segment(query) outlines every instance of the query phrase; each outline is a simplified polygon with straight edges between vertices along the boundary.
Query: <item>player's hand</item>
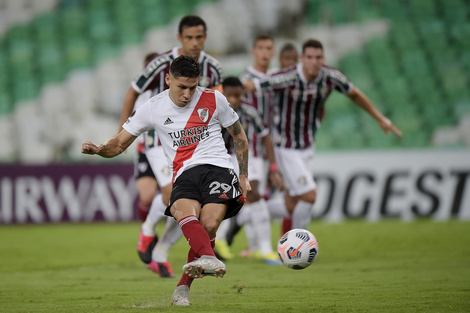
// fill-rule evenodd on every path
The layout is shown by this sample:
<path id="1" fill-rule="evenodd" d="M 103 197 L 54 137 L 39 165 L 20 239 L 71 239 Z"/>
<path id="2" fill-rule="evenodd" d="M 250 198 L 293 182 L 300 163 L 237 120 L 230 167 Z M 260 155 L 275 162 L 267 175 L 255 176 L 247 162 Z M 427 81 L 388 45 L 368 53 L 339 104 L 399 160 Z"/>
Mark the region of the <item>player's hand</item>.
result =
<path id="1" fill-rule="evenodd" d="M 272 185 L 282 191 L 286 189 L 285 188 L 284 182 L 281 176 L 278 171 L 270 171 L 269 175 L 269 179 L 270 179 Z"/>
<path id="2" fill-rule="evenodd" d="M 402 132 L 387 118 L 382 118 L 379 122 L 379 124 L 383 131 L 388 135 L 389 135 L 389 131 L 390 131 L 396 135 L 401 137 L 402 136 Z"/>
<path id="3" fill-rule="evenodd" d="M 246 198 L 248 192 L 252 190 L 251 186 L 248 179 L 247 175 L 240 175 L 239 179 L 240 181 L 240 185 L 241 191 L 244 197 Z"/>
<path id="4" fill-rule="evenodd" d="M 92 154 L 90 155 L 97 154 L 100 150 L 101 148 L 92 142 L 91 141 L 87 141 L 82 144 L 82 153 L 85 154 Z"/>

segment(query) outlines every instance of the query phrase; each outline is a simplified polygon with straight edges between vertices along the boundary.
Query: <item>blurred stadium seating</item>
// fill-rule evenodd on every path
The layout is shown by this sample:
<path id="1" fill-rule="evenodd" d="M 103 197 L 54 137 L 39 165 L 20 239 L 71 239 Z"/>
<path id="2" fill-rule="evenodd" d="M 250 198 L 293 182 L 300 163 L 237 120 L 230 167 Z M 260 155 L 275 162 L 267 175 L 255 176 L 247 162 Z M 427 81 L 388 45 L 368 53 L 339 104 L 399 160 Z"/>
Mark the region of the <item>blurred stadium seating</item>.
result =
<path id="1" fill-rule="evenodd" d="M 207 50 L 219 57 L 235 52 L 248 54 L 249 44 L 255 32 L 269 32 L 300 43 L 307 38 L 294 38 L 293 30 L 286 30 L 286 15 L 294 25 L 324 25 L 332 28 L 344 25 L 359 25 L 378 19 L 387 19 L 391 29 L 384 35 L 368 40 L 362 48 L 343 55 L 336 66 L 372 99 L 375 105 L 393 120 L 405 133 L 404 138 L 384 137 L 372 119 L 355 108 L 346 97 L 335 95 L 329 100 L 326 117 L 318 136 L 318 148 L 327 149 L 452 147 L 470 147 L 469 117 L 470 110 L 470 2 L 462 0 L 300 0 L 287 4 L 282 1 L 171 0 L 138 0 L 130 2 L 126 0 L 0 0 L 0 123 L 0 132 L 10 135 L 1 137 L 0 162 L 27 162 L 80 161 L 79 145 L 84 138 L 106 139 L 117 129 L 117 117 L 128 82 L 140 67 L 143 55 L 151 49 L 165 51 L 175 44 L 174 25 L 181 16 L 195 12 L 203 16 L 211 27 Z M 301 11 L 304 19 L 291 18 Z"/>
<path id="2" fill-rule="evenodd" d="M 469 93 L 470 81 L 469 70 L 470 56 L 469 52 L 470 6 L 469 1 L 451 0 L 403 0 L 397 1 L 375 0 L 350 1 L 344 0 L 308 1 L 308 24 L 325 23 L 332 25 L 348 23 L 362 23 L 370 19 L 387 18 L 392 26 L 386 37 L 369 40 L 361 51 L 346 56 L 339 62 L 338 67 L 366 92 L 376 105 L 386 114 L 404 131 L 405 135 L 402 139 L 392 138 L 384 140 L 367 118 L 354 113 L 344 105 L 337 109 L 332 105 L 328 106 L 328 116 L 323 125 L 327 130 L 317 137 L 319 147 L 332 148 L 389 147 L 428 147 L 432 146 L 457 147 L 465 146 L 470 134 L 466 125 L 466 116 L 470 115 L 470 98 Z M 350 125 L 348 129 L 356 134 L 350 140 L 339 138 L 345 134 L 337 129 L 343 124 Z M 335 96 L 337 102 L 341 103 L 345 100 Z M 336 113 L 340 116 L 339 120 L 335 118 Z"/>

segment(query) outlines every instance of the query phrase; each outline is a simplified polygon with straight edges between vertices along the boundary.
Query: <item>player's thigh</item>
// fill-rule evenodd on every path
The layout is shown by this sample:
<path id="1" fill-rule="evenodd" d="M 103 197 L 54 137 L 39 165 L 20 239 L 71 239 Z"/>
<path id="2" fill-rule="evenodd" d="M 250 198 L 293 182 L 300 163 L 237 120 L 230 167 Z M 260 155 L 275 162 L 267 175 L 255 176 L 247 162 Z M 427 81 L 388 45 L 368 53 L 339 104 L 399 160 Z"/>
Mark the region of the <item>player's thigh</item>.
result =
<path id="1" fill-rule="evenodd" d="M 295 197 L 291 196 L 287 193 L 285 193 L 284 196 L 285 203 L 287 211 L 291 214 L 292 214 L 296 205 L 299 200 L 300 197 L 298 196 Z"/>
<path id="2" fill-rule="evenodd" d="M 203 208 L 200 215 L 199 219 L 201 224 L 207 232 L 211 237 L 216 235 L 217 230 L 225 215 L 227 210 L 227 204 L 221 203 L 207 203 Z"/>
<path id="3" fill-rule="evenodd" d="M 142 204 L 147 207 L 150 207 L 156 192 L 158 188 L 158 186 L 157 182 L 154 177 L 146 176 L 138 179 L 137 179 L 136 183 L 138 191 L 139 199 Z"/>
<path id="4" fill-rule="evenodd" d="M 300 196 L 300 200 L 305 201 L 303 202 L 313 203 L 311 204 L 315 203 L 316 199 L 316 193 L 317 195 L 316 189 L 314 189 Z"/>
<path id="5" fill-rule="evenodd" d="M 161 185 L 160 189 L 162 194 L 162 201 L 167 205 L 169 204 L 169 200 L 171 195 L 172 187 L 172 186 L 173 185 L 169 184 L 162 187 Z"/>
<path id="6" fill-rule="evenodd" d="M 197 217 L 198 219 L 200 216 L 201 210 L 201 206 L 199 202 L 199 201 L 193 199 L 181 198 L 175 201 L 172 205 L 170 209 L 170 211 L 173 216 L 178 222 L 182 219 L 188 216 L 192 215 Z"/>
<path id="7" fill-rule="evenodd" d="M 158 187 L 158 184 L 155 177 L 146 155 L 145 153 L 137 153 L 136 158 L 134 164 L 134 175 L 136 182 L 140 202 L 146 207 L 150 207 L 152 201 Z"/>

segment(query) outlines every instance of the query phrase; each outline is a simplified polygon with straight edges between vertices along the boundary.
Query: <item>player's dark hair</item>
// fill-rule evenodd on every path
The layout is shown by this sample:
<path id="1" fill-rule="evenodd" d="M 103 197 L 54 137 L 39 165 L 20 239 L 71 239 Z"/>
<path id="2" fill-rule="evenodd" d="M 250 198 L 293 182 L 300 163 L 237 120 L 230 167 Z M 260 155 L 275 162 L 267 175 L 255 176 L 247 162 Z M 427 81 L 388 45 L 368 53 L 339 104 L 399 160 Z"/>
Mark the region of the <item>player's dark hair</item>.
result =
<path id="1" fill-rule="evenodd" d="M 144 58 L 144 66 L 148 65 L 151 60 L 155 58 L 155 57 L 159 55 L 158 54 L 157 52 L 149 52 L 151 53 L 147 53 Z"/>
<path id="2" fill-rule="evenodd" d="M 323 46 L 321 42 L 315 39 L 310 39 L 306 41 L 305 41 L 302 47 L 302 53 L 305 53 L 305 50 L 308 48 L 318 48 L 323 50 Z"/>
<path id="3" fill-rule="evenodd" d="M 297 50 L 294 44 L 290 43 L 285 43 L 287 44 L 283 45 L 281 49 L 279 54 L 281 55 L 285 53 L 286 52 L 294 51 L 297 52 Z"/>
<path id="4" fill-rule="evenodd" d="M 182 55 L 173 60 L 170 67 L 170 73 L 176 78 L 182 77 L 193 78 L 199 78 L 200 74 L 200 66 L 198 62 L 191 56 Z"/>
<path id="5" fill-rule="evenodd" d="M 229 76 L 225 78 L 224 79 L 222 85 L 223 88 L 228 87 L 239 87 L 243 88 L 243 85 L 239 78 L 235 76 Z"/>
<path id="6" fill-rule="evenodd" d="M 270 41 L 274 42 L 274 38 L 271 36 L 267 34 L 261 34 L 257 36 L 256 36 L 253 42 L 253 47 L 255 47 L 255 46 L 258 41 L 265 40 L 272 40 Z"/>
<path id="7" fill-rule="evenodd" d="M 183 34 L 182 33 L 184 27 L 188 27 L 203 26 L 205 34 L 207 32 L 207 28 L 206 24 L 204 20 L 198 16 L 194 15 L 187 15 L 181 19 L 178 29 L 179 34 Z"/>

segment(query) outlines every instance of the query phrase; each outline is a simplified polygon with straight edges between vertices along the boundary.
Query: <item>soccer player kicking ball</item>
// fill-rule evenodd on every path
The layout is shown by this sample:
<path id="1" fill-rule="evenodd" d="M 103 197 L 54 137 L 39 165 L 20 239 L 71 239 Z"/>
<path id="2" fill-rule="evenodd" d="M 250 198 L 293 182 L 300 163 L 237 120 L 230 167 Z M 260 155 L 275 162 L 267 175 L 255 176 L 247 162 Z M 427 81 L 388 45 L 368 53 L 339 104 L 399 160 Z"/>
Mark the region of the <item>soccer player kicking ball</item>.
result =
<path id="1" fill-rule="evenodd" d="M 236 215 L 244 203 L 244 198 L 251 189 L 248 178 L 248 141 L 237 115 L 221 92 L 197 86 L 200 72 L 199 64 L 190 56 L 179 56 L 172 62 L 169 73 L 164 77 L 169 89 L 153 97 L 133 112 L 124 125 L 121 132 L 104 143 L 97 145 L 89 141 L 83 143 L 82 154 L 96 154 L 108 158 L 114 157 L 125 151 L 136 138 L 143 132 L 154 129 L 162 142 L 166 158 L 172 168 L 173 176 L 173 187 L 170 198 L 170 202 L 165 214 L 172 216 L 177 220 L 190 247 L 188 255 L 188 263 L 183 266 L 183 274 L 172 296 L 172 305 L 189 305 L 189 289 L 194 279 L 206 276 L 222 277 L 226 271 L 225 264 L 216 258 L 213 250 L 217 228 L 223 219 Z M 232 137 L 239 167 L 239 178 L 235 173 L 221 134 L 221 125 L 226 128 Z"/>

